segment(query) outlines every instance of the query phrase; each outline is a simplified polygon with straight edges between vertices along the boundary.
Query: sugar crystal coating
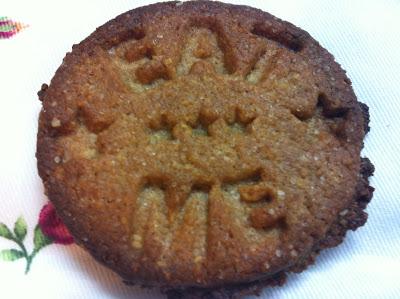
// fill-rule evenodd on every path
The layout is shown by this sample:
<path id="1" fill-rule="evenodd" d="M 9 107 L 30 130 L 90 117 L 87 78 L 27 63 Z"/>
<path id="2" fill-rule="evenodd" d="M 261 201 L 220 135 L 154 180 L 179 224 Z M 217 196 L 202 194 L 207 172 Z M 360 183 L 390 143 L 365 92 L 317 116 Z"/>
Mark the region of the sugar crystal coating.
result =
<path id="1" fill-rule="evenodd" d="M 100 28 L 67 55 L 48 88 L 42 88 L 43 109 L 40 116 L 38 146 L 39 171 L 50 198 L 75 237 L 96 257 L 118 272 L 127 281 L 173 287 L 210 287 L 255 280 L 304 262 L 302 258 L 315 250 L 316 244 L 325 237 L 338 217 L 347 217 L 359 183 L 360 161 L 364 123 L 360 107 L 343 72 L 330 55 L 303 31 L 257 10 L 209 2 L 178 2 L 151 6 L 126 13 Z"/>

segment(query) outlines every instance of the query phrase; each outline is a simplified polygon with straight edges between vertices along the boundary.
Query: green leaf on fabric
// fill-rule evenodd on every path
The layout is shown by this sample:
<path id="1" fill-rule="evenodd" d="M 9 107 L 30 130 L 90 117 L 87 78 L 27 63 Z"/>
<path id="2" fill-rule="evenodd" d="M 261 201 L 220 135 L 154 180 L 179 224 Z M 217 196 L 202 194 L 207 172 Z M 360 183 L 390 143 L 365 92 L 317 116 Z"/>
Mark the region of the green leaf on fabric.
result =
<path id="1" fill-rule="evenodd" d="M 5 261 L 14 261 L 24 257 L 24 253 L 22 251 L 14 249 L 8 249 L 0 251 L 0 259 L 1 259 Z"/>
<path id="2" fill-rule="evenodd" d="M 27 225 L 23 217 L 21 217 L 23 216 L 19 217 L 15 223 L 14 228 L 14 233 L 18 240 L 22 242 L 26 236 L 27 232 Z"/>
<path id="3" fill-rule="evenodd" d="M 0 236 L 5 238 L 11 240 L 13 239 L 13 235 L 9 228 L 3 223 L 0 223 Z"/>
<path id="4" fill-rule="evenodd" d="M 43 233 L 40 227 L 38 225 L 35 227 L 34 234 L 34 251 L 37 252 L 44 247 L 52 243 L 52 240 L 43 234 Z"/>

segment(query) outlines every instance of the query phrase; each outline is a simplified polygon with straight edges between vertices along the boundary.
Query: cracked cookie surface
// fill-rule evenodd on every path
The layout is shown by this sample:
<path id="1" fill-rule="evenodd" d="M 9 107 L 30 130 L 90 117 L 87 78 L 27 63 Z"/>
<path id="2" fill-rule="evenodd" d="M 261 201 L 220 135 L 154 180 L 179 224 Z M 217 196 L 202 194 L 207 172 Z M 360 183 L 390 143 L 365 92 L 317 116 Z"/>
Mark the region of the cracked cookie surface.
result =
<path id="1" fill-rule="evenodd" d="M 352 208 L 365 191 L 369 201 L 372 193 L 360 172 L 361 168 L 360 152 L 368 121 L 351 88 L 350 82 L 332 56 L 305 32 L 264 12 L 248 7 L 202 1 L 198 2 L 156 4 L 130 11 L 105 24 L 68 53 L 49 86 L 44 86 L 39 95 L 43 103 L 39 124 L 37 157 L 39 171 L 50 199 L 78 242 L 96 258 L 117 272 L 128 282 L 167 288 L 213 288 L 273 278 L 287 270 L 302 269 L 332 232 L 339 218 L 346 215 L 345 211 L 355 211 L 348 227 L 354 229 L 363 223 L 359 218 L 365 205 Z M 334 235 L 341 240 L 344 230 L 341 226 Z M 333 246 L 333 236 L 324 246 Z"/>

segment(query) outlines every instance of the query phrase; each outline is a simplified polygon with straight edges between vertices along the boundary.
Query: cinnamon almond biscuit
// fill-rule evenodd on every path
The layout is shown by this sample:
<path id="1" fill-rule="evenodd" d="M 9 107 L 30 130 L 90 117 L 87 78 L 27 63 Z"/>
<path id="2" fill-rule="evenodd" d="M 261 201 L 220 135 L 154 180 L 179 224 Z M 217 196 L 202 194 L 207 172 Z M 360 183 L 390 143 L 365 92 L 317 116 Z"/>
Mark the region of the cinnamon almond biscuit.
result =
<path id="1" fill-rule="evenodd" d="M 40 114 L 37 150 L 38 168 L 47 194 L 77 242 L 101 262 L 116 272 L 128 283 L 160 287 L 172 297 L 207 297 L 225 298 L 255 292 L 265 285 L 282 284 L 287 271 L 303 271 L 321 249 L 338 245 L 348 229 L 355 229 L 366 222 L 365 206 L 373 195 L 367 179 L 373 172 L 372 165 L 359 157 L 368 125 L 367 107 L 357 101 L 348 78 L 332 56 L 306 32 L 265 12 L 253 8 L 206 1 L 160 3 L 128 11 L 102 26 L 68 53 L 48 86 L 44 85 L 39 94 L 43 107 Z"/>

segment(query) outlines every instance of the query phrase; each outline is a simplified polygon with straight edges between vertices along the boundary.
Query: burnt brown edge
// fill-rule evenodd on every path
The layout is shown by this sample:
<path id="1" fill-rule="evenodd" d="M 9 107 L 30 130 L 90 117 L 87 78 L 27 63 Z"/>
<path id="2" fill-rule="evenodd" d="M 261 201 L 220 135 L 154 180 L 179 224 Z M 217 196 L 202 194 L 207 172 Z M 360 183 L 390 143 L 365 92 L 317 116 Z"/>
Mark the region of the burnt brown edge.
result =
<path id="1" fill-rule="evenodd" d="M 372 175 L 374 168 L 368 159 L 362 158 L 360 170 L 361 175 L 354 198 L 345 217 L 340 217 L 332 226 L 326 237 L 318 243 L 307 257 L 300 263 L 285 271 L 282 271 L 262 280 L 209 289 L 189 288 L 182 290 L 164 288 L 163 291 L 171 298 L 239 298 L 246 295 L 258 295 L 264 287 L 284 284 L 287 272 L 300 272 L 313 263 L 320 250 L 336 246 L 340 244 L 348 230 L 354 230 L 363 225 L 367 218 L 367 214 L 363 211 L 372 197 L 373 189 L 368 182 L 368 177 Z M 365 104 L 357 102 L 355 95 L 351 87 L 351 82 L 332 55 L 326 50 L 306 32 L 290 23 L 284 21 L 258 9 L 241 5 L 221 4 L 217 2 L 202 1 L 184 2 L 185 9 L 202 11 L 209 10 L 220 10 L 229 9 L 233 11 L 239 10 L 250 17 L 263 20 L 278 22 L 280 26 L 285 28 L 285 32 L 294 36 L 302 43 L 301 52 L 305 56 L 322 58 L 322 63 L 328 64 L 333 68 L 332 73 L 338 80 L 343 80 L 350 88 L 344 91 L 336 87 L 332 87 L 332 92 L 337 92 L 342 95 L 342 104 L 353 108 L 364 117 L 364 133 L 369 132 L 369 119 L 368 108 Z M 177 1 L 171 2 L 157 3 L 137 8 L 122 14 L 98 28 L 94 33 L 77 45 L 73 45 L 73 53 L 68 53 L 64 61 L 67 65 L 82 53 L 91 53 L 94 46 L 112 47 L 114 43 L 118 43 L 128 36 L 127 28 L 137 28 L 141 26 L 143 14 L 162 10 L 166 14 L 172 12 L 176 5 Z M 36 158 L 38 162 L 39 175 L 43 179 L 46 191 L 51 201 L 53 197 L 62 197 L 61 190 L 54 186 L 49 175 L 53 167 L 47 158 L 53 156 L 55 149 L 45 125 L 43 123 L 39 126 Z M 105 259 L 103 255 L 88 244 L 79 244 L 89 249 L 95 259 L 117 272 L 117 266 Z M 69 224 L 74 231 L 73 222 L 68 221 L 66 215 L 62 214 L 62 206 L 57 209 L 63 220 Z M 43 101 L 48 86 L 44 84 L 38 94 L 39 99 Z M 60 67 L 55 74 L 62 78 L 63 68 Z M 114 41 L 109 39 L 109 35 L 120 36 Z M 44 122 L 43 115 L 41 115 L 38 123 Z M 312 49 L 306 45 L 318 45 Z M 357 108 L 353 103 L 358 103 Z"/>
<path id="2" fill-rule="evenodd" d="M 282 286 L 286 282 L 287 274 L 291 272 L 300 273 L 315 262 L 316 257 L 321 250 L 339 246 L 343 241 L 348 230 L 354 231 L 365 224 L 369 215 L 364 211 L 373 196 L 374 188 L 369 185 L 369 177 L 373 175 L 374 171 L 374 167 L 368 158 L 361 158 L 360 177 L 355 192 L 353 200 L 348 207 L 346 215 L 339 215 L 337 219 L 332 225 L 325 238 L 319 241 L 312 250 L 309 255 L 305 257 L 297 264 L 286 270 L 279 272 L 268 278 L 251 282 L 226 286 L 217 288 L 204 289 L 200 288 L 174 289 L 163 289 L 163 292 L 167 295 L 168 299 L 226 299 L 239 298 L 250 295 L 260 295 L 264 287 Z M 362 103 L 365 127 L 365 133 L 369 132 L 369 119 L 368 106 Z"/>
<path id="3" fill-rule="evenodd" d="M 357 185 L 353 199 L 348 207 L 346 215 L 339 215 L 337 219 L 331 226 L 326 236 L 317 243 L 308 255 L 303 258 L 299 263 L 286 270 L 277 273 L 265 279 L 240 284 L 230 285 L 222 287 L 206 289 L 199 288 L 171 289 L 165 288 L 161 290 L 166 294 L 168 299 L 235 299 L 250 295 L 254 295 L 259 296 L 265 287 L 270 287 L 281 286 L 285 284 L 287 278 L 287 274 L 291 272 L 300 273 L 315 262 L 317 256 L 321 250 L 335 247 L 341 244 L 345 237 L 346 233 L 350 230 L 354 231 L 365 224 L 369 215 L 364 211 L 371 200 L 373 195 L 374 189 L 369 183 L 369 177 L 373 175 L 375 169 L 369 158 L 360 158 L 360 178 Z M 369 124 L 370 120 L 369 109 L 367 105 L 363 103 L 359 103 L 362 112 L 364 124 L 364 134 L 367 134 L 370 130 Z"/>

